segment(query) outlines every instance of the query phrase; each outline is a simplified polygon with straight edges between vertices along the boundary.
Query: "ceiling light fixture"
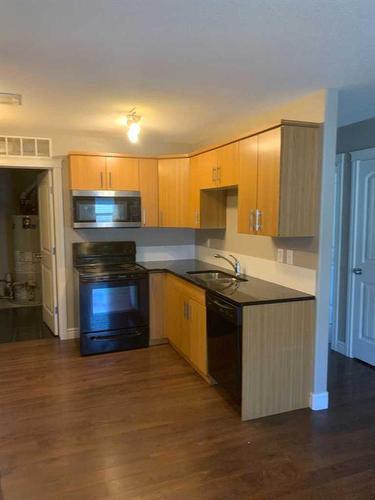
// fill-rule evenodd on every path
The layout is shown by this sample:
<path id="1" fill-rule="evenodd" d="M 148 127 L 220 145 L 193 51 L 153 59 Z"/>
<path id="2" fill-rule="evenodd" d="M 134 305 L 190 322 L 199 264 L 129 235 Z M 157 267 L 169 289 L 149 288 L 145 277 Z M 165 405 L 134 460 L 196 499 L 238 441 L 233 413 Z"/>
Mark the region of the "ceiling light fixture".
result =
<path id="1" fill-rule="evenodd" d="M 134 107 L 128 114 L 126 118 L 126 125 L 128 129 L 127 134 L 129 140 L 133 143 L 137 143 L 139 139 L 139 135 L 141 128 L 140 126 L 141 116 L 136 114 L 136 111 Z"/>
<path id="2" fill-rule="evenodd" d="M 22 105 L 22 98 L 21 94 L 5 93 L 0 93 L 0 104 L 15 105 L 17 106 Z"/>

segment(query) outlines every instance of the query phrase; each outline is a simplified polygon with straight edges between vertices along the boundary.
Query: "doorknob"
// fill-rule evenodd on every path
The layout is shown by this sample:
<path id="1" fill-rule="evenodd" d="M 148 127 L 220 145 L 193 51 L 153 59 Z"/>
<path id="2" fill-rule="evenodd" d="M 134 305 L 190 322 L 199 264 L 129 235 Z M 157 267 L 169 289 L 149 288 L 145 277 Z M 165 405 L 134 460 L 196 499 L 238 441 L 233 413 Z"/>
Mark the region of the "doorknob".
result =
<path id="1" fill-rule="evenodd" d="M 353 270 L 352 270 L 354 274 L 359 275 L 363 274 L 362 273 L 362 269 L 360 268 L 353 268 Z"/>

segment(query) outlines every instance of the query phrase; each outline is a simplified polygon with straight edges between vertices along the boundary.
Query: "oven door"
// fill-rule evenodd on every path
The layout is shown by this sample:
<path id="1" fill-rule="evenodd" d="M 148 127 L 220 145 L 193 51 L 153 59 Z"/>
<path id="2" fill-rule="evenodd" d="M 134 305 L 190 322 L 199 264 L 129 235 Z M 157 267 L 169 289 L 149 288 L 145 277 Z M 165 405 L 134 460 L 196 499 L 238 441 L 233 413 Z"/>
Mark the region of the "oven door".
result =
<path id="1" fill-rule="evenodd" d="M 143 274 L 135 278 L 116 280 L 97 281 L 93 278 L 80 279 L 80 334 L 88 333 L 130 329 L 147 326 L 149 322 L 149 306 L 148 283 L 148 274 Z"/>
<path id="2" fill-rule="evenodd" d="M 139 191 L 72 191 L 73 215 L 73 228 L 95 228 L 118 227 L 139 227 L 141 224 L 141 200 Z"/>

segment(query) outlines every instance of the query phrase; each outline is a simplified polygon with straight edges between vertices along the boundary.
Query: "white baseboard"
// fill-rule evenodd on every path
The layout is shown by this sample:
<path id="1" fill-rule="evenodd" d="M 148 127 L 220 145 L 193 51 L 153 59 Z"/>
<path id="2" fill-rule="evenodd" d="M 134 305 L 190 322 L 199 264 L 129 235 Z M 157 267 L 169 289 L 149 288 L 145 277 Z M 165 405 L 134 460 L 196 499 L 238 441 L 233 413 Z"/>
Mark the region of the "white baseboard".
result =
<path id="1" fill-rule="evenodd" d="M 321 410 L 328 409 L 329 403 L 329 393 L 327 392 L 324 392 L 320 393 L 311 393 L 310 396 L 310 408 L 315 411 Z"/>
<path id="2" fill-rule="evenodd" d="M 64 336 L 61 336 L 61 339 L 64 340 L 78 338 L 79 336 L 79 329 L 77 328 L 68 328 Z"/>

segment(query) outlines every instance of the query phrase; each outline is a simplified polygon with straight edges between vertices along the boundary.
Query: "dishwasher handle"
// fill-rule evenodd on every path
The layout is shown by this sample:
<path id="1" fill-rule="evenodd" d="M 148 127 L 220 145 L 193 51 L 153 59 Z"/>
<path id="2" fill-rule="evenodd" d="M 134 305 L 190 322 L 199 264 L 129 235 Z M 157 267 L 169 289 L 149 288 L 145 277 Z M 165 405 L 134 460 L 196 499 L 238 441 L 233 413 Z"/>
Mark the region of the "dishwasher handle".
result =
<path id="1" fill-rule="evenodd" d="M 227 320 L 236 325 L 242 325 L 242 306 L 237 306 L 208 293 L 206 302 L 207 310 L 213 312 L 222 316 Z"/>

